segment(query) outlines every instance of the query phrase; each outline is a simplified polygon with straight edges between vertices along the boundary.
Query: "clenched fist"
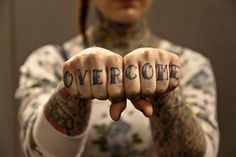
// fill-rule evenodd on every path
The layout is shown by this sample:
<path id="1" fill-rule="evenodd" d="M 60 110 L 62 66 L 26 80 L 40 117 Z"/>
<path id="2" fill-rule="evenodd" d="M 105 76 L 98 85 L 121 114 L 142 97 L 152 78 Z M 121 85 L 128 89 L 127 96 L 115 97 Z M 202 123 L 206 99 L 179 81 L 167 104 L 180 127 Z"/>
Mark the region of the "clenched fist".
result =
<path id="1" fill-rule="evenodd" d="M 180 62 L 179 57 L 172 53 L 163 50 L 151 48 L 139 48 L 128 54 L 124 58 L 124 85 L 125 93 L 126 97 L 130 99 L 136 108 L 141 111 L 147 116 L 151 116 L 153 112 L 152 104 L 144 98 L 150 98 L 155 99 L 157 95 L 160 95 L 168 92 L 176 88 L 179 84 L 181 75 Z"/>
<path id="2" fill-rule="evenodd" d="M 78 95 L 82 98 L 89 100 L 94 99 L 104 100 L 109 99 L 113 102 L 111 106 L 111 116 L 114 120 L 118 120 L 121 112 L 125 109 L 126 103 L 124 97 L 123 74 L 123 58 L 119 55 L 108 50 L 101 48 L 95 47 L 93 48 L 89 48 L 82 51 L 77 54 L 64 63 L 63 68 L 63 75 L 64 73 L 63 79 L 65 87 L 67 88 L 70 94 L 74 95 Z"/>
<path id="3" fill-rule="evenodd" d="M 101 100 L 110 99 L 112 102 L 110 109 L 110 113 L 113 120 L 118 120 L 122 111 L 126 108 L 126 98 L 130 99 L 136 108 L 142 111 L 147 116 L 151 116 L 153 111 L 152 104 L 146 101 L 145 97 L 151 97 L 171 91 L 179 85 L 181 75 L 180 62 L 178 56 L 163 50 L 151 48 L 141 48 L 129 53 L 123 58 L 117 54 L 105 49 L 96 47 L 86 49 L 76 55 L 66 62 L 64 63 L 63 70 L 64 77 L 63 77 L 65 88 L 66 86 L 71 94 L 80 96 L 85 99 L 93 99 L 95 98 Z"/>
<path id="4" fill-rule="evenodd" d="M 89 48 L 82 51 L 64 63 L 63 69 L 64 77 L 64 84 L 69 90 L 70 94 L 78 95 L 86 99 L 93 99 L 95 98 L 100 100 L 111 99 L 122 99 L 124 91 L 123 86 L 123 58 L 119 55 L 108 50 L 101 48 Z"/>

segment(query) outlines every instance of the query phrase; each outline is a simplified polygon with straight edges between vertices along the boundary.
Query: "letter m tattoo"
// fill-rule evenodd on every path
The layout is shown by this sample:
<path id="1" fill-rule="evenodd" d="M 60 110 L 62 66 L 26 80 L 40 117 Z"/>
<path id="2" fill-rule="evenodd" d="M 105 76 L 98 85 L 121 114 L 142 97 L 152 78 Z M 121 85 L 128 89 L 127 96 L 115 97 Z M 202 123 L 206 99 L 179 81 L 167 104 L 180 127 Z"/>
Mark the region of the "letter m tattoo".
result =
<path id="1" fill-rule="evenodd" d="M 164 73 L 166 77 L 166 80 L 170 79 L 169 78 L 168 69 L 168 65 L 164 64 L 166 65 L 160 64 L 158 64 L 156 70 L 157 68 L 157 81 L 163 81 L 164 79 Z"/>

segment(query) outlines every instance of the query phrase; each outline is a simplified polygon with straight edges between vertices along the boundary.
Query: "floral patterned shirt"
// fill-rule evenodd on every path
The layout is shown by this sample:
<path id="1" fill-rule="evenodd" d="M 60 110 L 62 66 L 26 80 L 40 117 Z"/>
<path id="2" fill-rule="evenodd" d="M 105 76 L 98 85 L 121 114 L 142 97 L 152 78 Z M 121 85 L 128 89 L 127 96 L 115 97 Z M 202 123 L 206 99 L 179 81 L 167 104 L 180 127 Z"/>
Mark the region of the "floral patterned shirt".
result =
<path id="1" fill-rule="evenodd" d="M 64 50 L 63 52 L 60 46 L 48 45 L 42 47 L 32 53 L 27 59 L 20 69 L 21 75 L 18 89 L 15 97 L 20 98 L 21 102 L 19 113 L 19 119 L 21 128 L 20 139 L 25 155 L 29 157 L 57 157 L 61 156 L 69 151 L 78 152 L 76 156 L 91 157 L 117 157 L 116 152 L 121 152 L 120 157 L 150 157 L 155 156 L 152 146 L 152 139 L 149 119 L 133 107 L 129 100 L 126 110 L 122 113 L 122 118 L 117 122 L 113 122 L 109 116 L 109 101 L 104 101 L 94 100 L 92 110 L 89 126 L 85 133 L 77 137 L 71 137 L 61 134 L 56 130 L 46 121 L 42 110 L 45 105 L 55 90 L 62 77 L 62 68 L 65 56 L 71 57 L 76 53 L 84 48 L 81 37 L 78 36 L 63 44 Z M 207 145 L 205 157 L 217 157 L 219 141 L 219 135 L 217 119 L 216 86 L 211 66 L 209 60 L 200 54 L 189 49 L 177 46 L 166 40 L 161 40 L 158 48 L 167 50 L 180 56 L 183 76 L 181 83 L 182 93 L 185 100 L 190 106 L 204 132 Z M 83 137 L 83 142 L 76 143 L 77 140 Z M 40 134 L 35 133 L 36 129 L 40 129 Z"/>

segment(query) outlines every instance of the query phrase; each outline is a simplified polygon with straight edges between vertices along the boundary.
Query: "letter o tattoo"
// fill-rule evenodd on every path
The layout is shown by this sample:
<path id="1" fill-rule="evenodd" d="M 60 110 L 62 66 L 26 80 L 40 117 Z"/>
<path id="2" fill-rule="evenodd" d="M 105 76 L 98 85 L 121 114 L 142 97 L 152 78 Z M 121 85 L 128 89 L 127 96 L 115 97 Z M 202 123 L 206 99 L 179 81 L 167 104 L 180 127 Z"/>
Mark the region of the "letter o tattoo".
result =
<path id="1" fill-rule="evenodd" d="M 73 80 L 73 75 L 68 71 L 67 70 L 64 74 L 63 82 L 64 82 L 65 87 L 70 88 L 72 84 Z"/>
<path id="2" fill-rule="evenodd" d="M 142 75 L 144 79 L 148 79 L 148 80 L 152 78 L 154 74 L 153 66 L 149 63 L 148 63 L 144 64 L 144 66 L 142 68 Z M 149 77 L 147 73 L 147 68 L 151 70 L 151 74 Z"/>

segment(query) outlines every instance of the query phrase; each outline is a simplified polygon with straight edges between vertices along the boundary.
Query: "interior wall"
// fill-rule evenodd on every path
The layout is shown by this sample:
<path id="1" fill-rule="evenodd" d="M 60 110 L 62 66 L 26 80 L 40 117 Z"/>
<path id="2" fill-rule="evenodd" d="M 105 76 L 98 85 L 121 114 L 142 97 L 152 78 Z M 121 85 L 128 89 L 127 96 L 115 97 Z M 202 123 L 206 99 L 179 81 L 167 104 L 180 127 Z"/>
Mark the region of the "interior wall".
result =
<path id="1" fill-rule="evenodd" d="M 0 78 L 0 124 L 1 128 L 0 135 L 0 156 L 7 156 L 11 157 L 15 156 L 16 152 L 16 146 L 17 136 L 16 121 L 16 117 L 15 113 L 16 109 L 14 105 L 13 93 L 14 89 L 12 82 L 13 82 L 13 68 L 14 64 L 12 64 L 13 62 L 13 55 L 11 52 L 12 48 L 11 47 L 11 36 L 11 6 L 11 1 L 6 0 L 2 0 L 1 2 L 0 0 L 0 60 L 1 58 L 0 65 L 0 73 L 1 71 Z"/>
<path id="2" fill-rule="evenodd" d="M 150 21 L 155 33 L 172 41 L 177 44 L 189 47 L 204 54 L 206 56 L 211 60 L 216 78 L 218 95 L 218 116 L 220 127 L 221 138 L 220 145 L 220 150 L 219 157 L 235 157 L 236 155 L 235 143 L 236 135 L 236 116 L 235 112 L 236 108 L 234 101 L 236 94 L 236 87 L 235 83 L 236 77 L 236 70 L 235 61 L 236 55 L 235 51 L 236 41 L 236 0 L 207 0 L 203 1 L 195 0 L 180 0 L 176 1 L 170 0 L 155 0 L 153 5 L 155 9 L 152 9 Z"/>
<path id="3" fill-rule="evenodd" d="M 180 45 L 189 47 L 202 53 L 211 59 L 216 77 L 218 92 L 218 116 L 221 134 L 220 157 L 235 157 L 236 153 L 234 141 L 236 129 L 235 120 L 236 122 L 234 99 L 236 88 L 234 81 L 236 79 L 234 61 L 236 56 L 235 52 L 236 38 L 236 1 L 232 0 L 207 0 L 203 1 L 195 0 L 180 0 L 176 1 L 170 0 L 153 0 L 154 2 L 150 15 L 150 24 L 154 32 L 160 36 L 168 39 Z M 2 74 L 0 76 L 0 122 L 1 126 L 0 137 L 0 156 L 15 157 L 21 157 L 20 149 L 18 141 L 18 134 L 17 130 L 18 126 L 16 114 L 18 106 L 13 98 L 15 89 L 16 89 L 18 80 L 18 69 L 28 55 L 34 50 L 43 45 L 51 43 L 60 44 L 76 34 L 76 17 L 75 8 L 76 0 L 69 1 L 61 0 L 42 0 L 38 1 L 26 0 L 0 0 L 0 69 Z"/>
<path id="4" fill-rule="evenodd" d="M 29 0 L 1 0 L 0 3 L 0 68 L 1 72 L 0 77 L 0 122 L 1 126 L 0 137 L 0 157 L 23 157 L 20 147 L 19 142 L 17 112 L 19 103 L 14 100 L 14 93 L 18 83 L 19 68 L 23 63 L 27 56 L 34 50 L 45 44 L 60 44 L 64 41 L 75 35 L 77 31 L 76 26 L 76 22 L 75 1 L 53 0 L 48 1 L 46 0 L 35 1 Z"/>

